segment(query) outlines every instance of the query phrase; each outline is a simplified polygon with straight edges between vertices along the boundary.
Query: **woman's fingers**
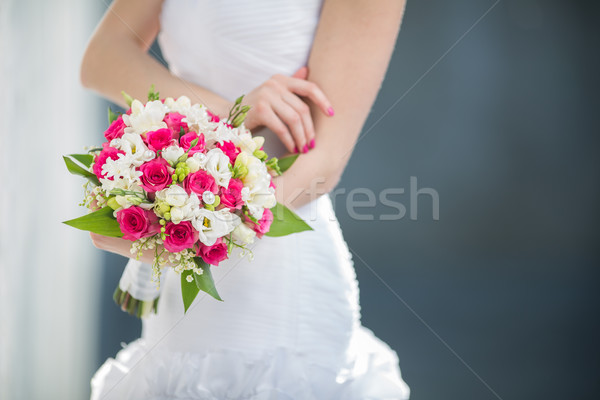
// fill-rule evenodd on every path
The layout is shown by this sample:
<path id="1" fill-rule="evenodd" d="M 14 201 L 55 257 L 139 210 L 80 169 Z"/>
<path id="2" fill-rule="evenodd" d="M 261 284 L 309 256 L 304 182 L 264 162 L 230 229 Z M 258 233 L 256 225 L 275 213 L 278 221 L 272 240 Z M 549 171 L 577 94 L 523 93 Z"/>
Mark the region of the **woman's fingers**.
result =
<path id="1" fill-rule="evenodd" d="M 286 85 L 290 91 L 298 95 L 309 99 L 316 104 L 325 115 L 332 116 L 334 115 L 334 111 L 330 102 L 324 93 L 319 87 L 318 85 L 312 82 L 301 79 L 293 78 L 286 78 Z"/>
<path id="2" fill-rule="evenodd" d="M 315 129 L 308 101 L 312 101 L 326 115 L 333 116 L 333 109 L 328 99 L 320 88 L 315 84 L 305 80 L 308 76 L 308 67 L 301 67 L 292 77 L 281 75 L 275 75 L 251 92 L 246 99 L 251 106 L 251 110 L 245 125 L 251 129 L 258 126 L 266 126 L 275 133 L 290 152 L 300 151 L 306 153 L 315 146 Z"/>
<path id="3" fill-rule="evenodd" d="M 296 152 L 295 142 L 290 132 L 286 126 L 275 112 L 272 107 L 263 104 L 261 112 L 262 125 L 268 128 L 276 134 L 290 153 Z"/>
<path id="4" fill-rule="evenodd" d="M 302 67 L 292 75 L 293 78 L 302 79 L 302 80 L 306 80 L 308 76 L 308 67 L 304 66 Z"/>
<path id="5" fill-rule="evenodd" d="M 297 140 L 297 146 L 302 152 L 306 152 L 314 147 L 315 141 L 314 143 L 315 133 L 309 106 L 303 101 L 295 95 L 291 93 L 285 93 L 283 97 L 284 101 L 293 108 L 300 117 L 302 122 L 304 133 L 304 143 L 299 143 Z"/>
<path id="6" fill-rule="evenodd" d="M 305 131 L 302 119 L 298 112 L 282 99 L 281 99 L 273 104 L 273 109 L 277 115 L 289 129 L 292 135 L 298 151 L 306 153 L 308 150 Z"/>

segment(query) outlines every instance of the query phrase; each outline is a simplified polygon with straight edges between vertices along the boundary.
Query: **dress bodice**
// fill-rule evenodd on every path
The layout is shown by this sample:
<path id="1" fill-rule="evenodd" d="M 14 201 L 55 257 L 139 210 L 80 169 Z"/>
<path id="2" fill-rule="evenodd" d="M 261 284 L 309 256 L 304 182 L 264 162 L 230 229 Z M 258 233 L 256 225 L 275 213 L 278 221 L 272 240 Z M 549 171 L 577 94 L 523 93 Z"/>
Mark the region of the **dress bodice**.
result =
<path id="1" fill-rule="evenodd" d="M 165 58 L 174 74 L 186 80 L 193 82 L 226 98 L 232 100 L 256 87 L 273 75 L 278 73 L 290 75 L 306 64 L 319 18 L 321 0 L 270 0 L 261 2 L 242 0 L 165 0 L 160 21 L 161 29 L 158 40 Z"/>

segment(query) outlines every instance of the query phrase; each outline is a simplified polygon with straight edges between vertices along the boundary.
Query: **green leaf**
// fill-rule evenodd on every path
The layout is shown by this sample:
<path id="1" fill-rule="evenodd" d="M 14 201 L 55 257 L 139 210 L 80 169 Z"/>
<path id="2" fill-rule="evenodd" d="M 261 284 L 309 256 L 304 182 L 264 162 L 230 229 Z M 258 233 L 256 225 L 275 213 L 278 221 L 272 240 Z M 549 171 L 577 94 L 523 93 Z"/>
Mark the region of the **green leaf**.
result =
<path id="1" fill-rule="evenodd" d="M 134 99 L 128 94 L 124 91 L 121 91 L 121 94 L 124 100 L 129 107 L 131 107 L 131 105 Z"/>
<path id="2" fill-rule="evenodd" d="M 264 235 L 271 237 L 278 237 L 304 231 L 313 230 L 310 226 L 291 210 L 285 206 L 279 203 L 277 203 L 275 207 L 271 208 L 274 218 L 269 231 Z"/>
<path id="3" fill-rule="evenodd" d="M 63 222 L 65 224 L 81 230 L 89 231 L 95 233 L 105 236 L 116 237 L 122 237 L 123 235 L 117 221 L 113 216 L 113 210 L 109 207 L 104 207 L 104 208 L 81 217 Z"/>
<path id="4" fill-rule="evenodd" d="M 69 157 L 71 157 L 75 159 L 88 168 L 90 167 L 93 162 L 94 158 L 94 156 L 90 154 L 70 154 Z"/>
<path id="5" fill-rule="evenodd" d="M 184 270 L 181 274 L 181 281 L 182 297 L 184 305 L 184 314 L 188 310 L 191 305 L 196 297 L 199 291 L 199 289 L 194 282 L 188 282 L 186 278 L 190 275 L 195 273 L 191 270 Z"/>
<path id="6" fill-rule="evenodd" d="M 68 170 L 73 174 L 82 176 L 86 178 L 96 185 L 101 185 L 97 177 L 92 173 L 76 163 L 71 159 L 64 155 L 63 158 Z"/>
<path id="7" fill-rule="evenodd" d="M 295 154 L 289 156 L 283 157 L 279 159 L 278 160 L 279 169 L 280 169 L 282 173 L 289 169 L 296 160 L 298 158 L 299 154 Z"/>
<path id="8" fill-rule="evenodd" d="M 205 292 L 217 300 L 223 301 L 219 295 L 216 289 L 215 285 L 210 268 L 212 266 L 205 262 L 199 257 L 195 257 L 194 260 L 199 267 L 203 269 L 203 274 L 199 275 L 194 273 L 194 279 L 198 288 L 199 289 Z"/>
<path id="9" fill-rule="evenodd" d="M 156 91 L 155 88 L 154 84 L 152 84 L 148 93 L 148 100 L 149 102 L 152 101 L 160 100 L 159 92 Z"/>
<path id="10" fill-rule="evenodd" d="M 118 120 L 118 114 L 114 113 L 110 107 L 108 107 L 108 115 L 109 125 L 113 123 L 117 118 Z"/>
<path id="11" fill-rule="evenodd" d="M 204 271 L 201 275 L 197 274 L 191 270 L 186 270 L 182 272 L 181 277 L 182 297 L 184 305 L 184 311 L 187 312 L 187 311 L 197 296 L 200 290 L 208 294 L 217 300 L 223 301 L 217 292 L 210 269 L 211 266 L 205 262 L 199 257 L 195 257 L 194 260 L 198 267 Z M 192 275 L 194 279 L 193 282 L 188 282 L 187 277 Z"/>

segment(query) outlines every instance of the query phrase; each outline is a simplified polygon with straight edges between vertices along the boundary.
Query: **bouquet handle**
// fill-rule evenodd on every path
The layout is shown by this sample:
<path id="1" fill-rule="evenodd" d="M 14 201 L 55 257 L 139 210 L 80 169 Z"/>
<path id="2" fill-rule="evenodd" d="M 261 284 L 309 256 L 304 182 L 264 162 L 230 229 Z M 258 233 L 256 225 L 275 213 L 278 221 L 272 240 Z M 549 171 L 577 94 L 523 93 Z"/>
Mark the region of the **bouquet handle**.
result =
<path id="1" fill-rule="evenodd" d="M 113 297 L 114 301 L 120 306 L 122 310 L 140 318 L 147 316 L 151 311 L 156 312 L 160 293 L 160 285 L 152 279 L 153 275 L 152 266 L 130 258 L 124 270 L 118 286 L 115 291 Z"/>

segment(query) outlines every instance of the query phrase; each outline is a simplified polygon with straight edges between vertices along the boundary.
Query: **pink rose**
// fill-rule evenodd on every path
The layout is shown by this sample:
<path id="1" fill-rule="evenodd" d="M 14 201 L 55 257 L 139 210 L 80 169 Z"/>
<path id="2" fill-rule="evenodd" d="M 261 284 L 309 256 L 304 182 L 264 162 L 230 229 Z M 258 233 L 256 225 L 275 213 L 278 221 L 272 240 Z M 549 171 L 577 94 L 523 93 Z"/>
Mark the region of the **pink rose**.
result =
<path id="1" fill-rule="evenodd" d="M 161 158 L 158 158 L 145 163 L 140 166 L 139 169 L 142 173 L 141 180 L 141 186 L 148 192 L 155 192 L 163 189 L 172 182 L 172 174 L 173 170 L 169 165 L 167 161 Z"/>
<path id="2" fill-rule="evenodd" d="M 102 171 L 102 167 L 106 162 L 107 159 L 117 160 L 120 154 L 125 154 L 124 152 L 117 149 L 109 146 L 108 143 L 103 143 L 103 150 L 97 155 L 92 169 L 94 174 L 99 178 L 97 179 L 105 178 L 105 174 Z M 111 177 L 108 179 L 112 180 L 115 178 Z"/>
<path id="3" fill-rule="evenodd" d="M 205 139 L 202 133 L 198 134 L 195 132 L 190 132 L 180 137 L 180 146 L 185 150 L 190 149 L 189 154 L 191 156 L 198 152 L 202 152 L 205 148 Z M 191 142 L 198 137 L 198 143 L 190 150 Z"/>
<path id="4" fill-rule="evenodd" d="M 198 232 L 194 230 L 192 224 L 188 221 L 183 221 L 178 224 L 171 222 L 166 223 L 165 231 L 166 237 L 164 241 L 164 247 L 170 252 L 179 252 L 185 249 L 192 248 L 195 243 L 198 239 Z"/>
<path id="5" fill-rule="evenodd" d="M 217 142 L 216 146 L 222 150 L 224 154 L 228 156 L 232 165 L 234 165 L 237 157 L 240 152 L 240 150 L 236 147 L 234 143 L 230 141 L 224 141 L 223 144 Z"/>
<path id="6" fill-rule="evenodd" d="M 211 246 L 207 246 L 201 243 L 198 249 L 197 256 L 199 256 L 208 264 L 217 266 L 220 262 L 228 258 L 228 252 L 227 245 L 223 241 L 221 237 Z"/>
<path id="7" fill-rule="evenodd" d="M 181 132 L 181 128 L 183 128 L 184 133 L 188 133 L 188 127 L 187 123 L 182 121 L 185 116 L 177 112 L 169 112 L 163 120 L 167 125 L 167 126 L 173 133 L 173 137 L 179 138 Z"/>
<path id="8" fill-rule="evenodd" d="M 155 131 L 147 132 L 146 135 L 146 141 L 150 149 L 154 151 L 158 151 L 163 149 L 169 146 L 173 138 L 173 135 L 171 130 L 167 128 L 163 128 Z"/>
<path id="9" fill-rule="evenodd" d="M 244 203 L 242 199 L 241 192 L 243 185 L 241 180 L 231 178 L 227 189 L 222 189 L 220 197 L 221 203 L 231 209 L 241 209 Z"/>
<path id="10" fill-rule="evenodd" d="M 106 140 L 110 142 L 112 140 L 116 138 L 120 138 L 123 136 L 126 125 L 123 121 L 122 116 L 119 116 L 116 120 L 115 119 L 104 133 Z"/>
<path id="11" fill-rule="evenodd" d="M 214 178 L 207 172 L 203 170 L 198 170 L 197 172 L 189 174 L 185 179 L 183 183 L 184 188 L 188 194 L 195 193 L 201 198 L 202 194 L 206 191 L 209 191 L 215 194 L 219 193 L 218 192 L 218 186 Z"/>
<path id="12" fill-rule="evenodd" d="M 160 231 L 160 227 L 157 216 L 151 211 L 145 210 L 137 206 L 132 206 L 128 208 L 119 210 L 117 213 L 117 218 L 120 228 L 123 233 L 123 238 L 129 240 L 134 241 L 144 237 L 152 236 Z"/>
<path id="13" fill-rule="evenodd" d="M 217 115 L 213 113 L 209 110 L 206 110 L 208 115 L 212 118 L 211 119 L 210 122 L 214 122 L 218 123 L 220 121 L 220 117 Z"/>
<path id="14" fill-rule="evenodd" d="M 273 221 L 273 214 L 271 210 L 265 207 L 263 214 L 261 218 L 258 222 L 254 224 L 253 229 L 257 234 L 257 237 L 260 238 L 266 233 L 268 232 Z"/>

